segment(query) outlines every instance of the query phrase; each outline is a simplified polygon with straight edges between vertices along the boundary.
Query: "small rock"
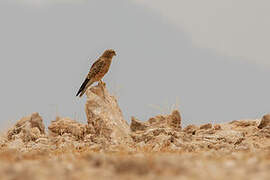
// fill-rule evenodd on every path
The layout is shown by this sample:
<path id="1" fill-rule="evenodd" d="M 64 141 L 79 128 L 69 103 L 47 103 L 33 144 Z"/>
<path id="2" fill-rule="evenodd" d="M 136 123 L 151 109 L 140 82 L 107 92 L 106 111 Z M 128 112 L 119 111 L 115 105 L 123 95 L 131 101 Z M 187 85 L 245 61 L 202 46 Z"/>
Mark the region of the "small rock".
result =
<path id="1" fill-rule="evenodd" d="M 45 134 L 45 127 L 43 123 L 43 121 L 40 115 L 38 115 L 40 114 L 36 112 L 32 114 L 30 119 L 31 127 L 32 128 L 36 127 L 37 128 L 38 128 L 41 134 Z"/>
<path id="2" fill-rule="evenodd" d="M 181 129 L 181 116 L 178 110 L 174 110 L 170 116 L 168 118 L 168 124 L 169 126 L 174 128 L 177 129 Z"/>
<path id="3" fill-rule="evenodd" d="M 52 123 L 48 128 L 50 131 L 51 132 L 57 135 L 59 135 L 61 136 L 66 133 L 71 135 L 77 138 L 82 139 L 85 135 L 87 131 L 87 127 L 89 127 L 85 124 L 82 124 L 68 118 L 61 118 L 57 117 L 55 121 L 52 121 Z"/>
<path id="4" fill-rule="evenodd" d="M 143 131 L 147 129 L 149 127 L 146 125 L 147 124 L 138 120 L 134 117 L 131 118 L 131 123 L 130 127 L 131 131 L 135 132 L 136 131 Z"/>
<path id="5" fill-rule="evenodd" d="M 160 127 L 162 125 L 166 124 L 166 117 L 162 115 L 160 115 L 153 117 L 149 118 L 148 122 L 150 123 L 152 127 L 156 126 L 154 127 Z"/>
<path id="6" fill-rule="evenodd" d="M 223 131 L 217 131 L 216 134 L 218 140 L 231 144 L 235 144 L 236 142 L 236 144 L 243 141 L 244 135 L 243 133 L 238 131 L 232 130 L 225 130 Z"/>
<path id="7" fill-rule="evenodd" d="M 270 122 L 270 114 L 266 114 L 268 115 L 264 115 L 258 127 L 260 129 L 265 128 L 263 127 L 269 126 Z"/>
<path id="8" fill-rule="evenodd" d="M 214 130 L 221 130 L 221 126 L 219 124 L 215 124 L 217 125 L 214 125 Z"/>
<path id="9" fill-rule="evenodd" d="M 201 129 L 208 129 L 212 128 L 212 124 L 210 123 L 206 123 L 208 124 L 201 125 L 200 128 Z"/>
<path id="10" fill-rule="evenodd" d="M 29 142 L 27 141 L 35 140 L 41 136 L 43 134 L 45 134 L 45 127 L 43 123 L 43 121 L 41 117 L 38 113 L 34 113 L 29 116 L 24 117 L 19 120 L 15 125 L 15 126 L 10 129 L 7 134 L 8 141 L 9 140 L 17 138 L 22 138 L 24 142 Z"/>
<path id="11" fill-rule="evenodd" d="M 198 129 L 198 127 L 194 125 L 187 125 L 189 126 L 185 127 L 183 131 L 186 133 L 191 134 L 193 134 L 194 135 Z"/>
<path id="12" fill-rule="evenodd" d="M 229 123 L 232 124 L 238 127 L 242 127 L 255 126 L 256 124 L 256 122 L 255 121 L 245 120 L 235 120 Z"/>
<path id="13" fill-rule="evenodd" d="M 171 115 L 160 115 L 153 117 L 150 118 L 147 122 L 151 127 L 160 128 L 160 127 L 165 128 L 172 128 L 176 130 L 180 130 L 181 128 L 181 116 L 179 111 L 178 110 L 174 110 Z"/>

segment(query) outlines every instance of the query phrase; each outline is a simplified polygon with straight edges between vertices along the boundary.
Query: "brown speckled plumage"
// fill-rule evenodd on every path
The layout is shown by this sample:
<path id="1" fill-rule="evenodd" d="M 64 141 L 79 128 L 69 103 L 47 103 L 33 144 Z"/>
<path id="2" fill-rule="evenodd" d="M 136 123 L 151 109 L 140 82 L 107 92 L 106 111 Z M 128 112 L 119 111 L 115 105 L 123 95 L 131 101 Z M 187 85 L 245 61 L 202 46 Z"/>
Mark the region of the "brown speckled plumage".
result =
<path id="1" fill-rule="evenodd" d="M 84 94 L 88 87 L 92 85 L 94 82 L 101 81 L 101 80 L 108 71 L 110 67 L 112 59 L 116 54 L 114 50 L 110 49 L 108 49 L 103 53 L 101 57 L 99 57 L 97 61 L 93 64 L 85 80 L 81 86 L 77 94 L 75 95 L 77 96 L 79 95 L 80 97 Z"/>

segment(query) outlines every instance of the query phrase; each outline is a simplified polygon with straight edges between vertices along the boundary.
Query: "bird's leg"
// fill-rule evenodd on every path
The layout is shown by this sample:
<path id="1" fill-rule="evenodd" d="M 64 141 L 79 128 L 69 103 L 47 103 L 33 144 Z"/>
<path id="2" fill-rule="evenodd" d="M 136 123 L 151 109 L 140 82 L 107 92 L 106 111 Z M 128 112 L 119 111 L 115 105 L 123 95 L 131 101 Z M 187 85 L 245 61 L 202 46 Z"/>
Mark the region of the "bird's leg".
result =
<path id="1" fill-rule="evenodd" d="M 99 80 L 99 82 L 103 87 L 106 86 L 106 83 L 101 80 Z"/>
<path id="2" fill-rule="evenodd" d="M 104 90 L 105 83 L 101 80 L 99 80 L 99 83 L 102 87 Z"/>

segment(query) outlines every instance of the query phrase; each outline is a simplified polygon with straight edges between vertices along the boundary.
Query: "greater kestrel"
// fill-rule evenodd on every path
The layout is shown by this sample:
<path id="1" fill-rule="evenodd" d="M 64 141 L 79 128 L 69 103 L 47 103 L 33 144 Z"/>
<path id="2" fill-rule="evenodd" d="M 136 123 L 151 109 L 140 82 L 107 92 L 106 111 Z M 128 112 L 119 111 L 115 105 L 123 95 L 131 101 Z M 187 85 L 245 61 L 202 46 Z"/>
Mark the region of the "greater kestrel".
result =
<path id="1" fill-rule="evenodd" d="M 108 71 L 110 67 L 112 59 L 116 54 L 114 50 L 110 49 L 109 49 L 105 51 L 91 67 L 89 72 L 85 80 L 81 86 L 79 90 L 76 95 L 77 96 L 79 95 L 80 97 L 86 92 L 87 88 L 93 84 L 94 82 L 101 81 L 101 80 Z"/>

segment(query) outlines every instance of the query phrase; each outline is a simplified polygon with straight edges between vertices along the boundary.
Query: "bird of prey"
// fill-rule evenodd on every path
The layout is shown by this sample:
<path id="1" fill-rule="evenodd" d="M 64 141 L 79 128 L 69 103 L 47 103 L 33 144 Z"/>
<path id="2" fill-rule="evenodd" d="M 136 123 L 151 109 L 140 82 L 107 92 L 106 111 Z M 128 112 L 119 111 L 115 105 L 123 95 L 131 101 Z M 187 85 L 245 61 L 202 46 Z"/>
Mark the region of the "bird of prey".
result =
<path id="1" fill-rule="evenodd" d="M 85 92 L 86 92 L 87 88 L 93 84 L 93 83 L 98 81 L 101 82 L 102 82 L 101 80 L 108 71 L 110 67 L 111 63 L 113 57 L 116 56 L 116 52 L 112 49 L 107 49 L 109 50 L 105 50 L 105 51 L 94 63 L 91 67 L 89 72 L 86 78 L 80 88 L 76 95 L 77 96 L 82 97 Z"/>

